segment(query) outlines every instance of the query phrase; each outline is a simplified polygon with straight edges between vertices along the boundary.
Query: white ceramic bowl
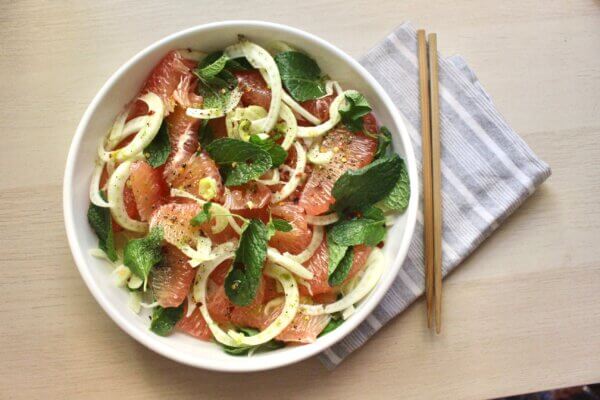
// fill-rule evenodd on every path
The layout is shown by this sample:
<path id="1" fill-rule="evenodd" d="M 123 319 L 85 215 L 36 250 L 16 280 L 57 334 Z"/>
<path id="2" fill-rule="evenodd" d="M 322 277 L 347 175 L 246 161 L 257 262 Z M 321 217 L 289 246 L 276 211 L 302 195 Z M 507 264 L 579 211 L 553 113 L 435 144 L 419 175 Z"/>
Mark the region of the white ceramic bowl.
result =
<path id="1" fill-rule="evenodd" d="M 297 29 L 273 23 L 253 21 L 226 21 L 197 26 L 171 35 L 151 45 L 136 55 L 115 72 L 96 95 L 82 117 L 69 151 L 64 179 L 63 201 L 66 231 L 75 262 L 88 288 L 105 311 L 122 329 L 145 346 L 164 356 L 188 365 L 214 370 L 243 372 L 270 369 L 293 363 L 321 352 L 340 340 L 358 326 L 380 301 L 392 283 L 403 263 L 413 234 L 418 205 L 418 179 L 415 158 L 407 130 L 393 103 L 383 89 L 364 68 L 344 52 L 320 38 Z M 358 307 L 356 313 L 337 329 L 308 345 L 290 347 L 249 357 L 233 357 L 226 354 L 215 343 L 199 341 L 180 332 L 167 337 L 160 337 L 149 331 L 149 319 L 134 314 L 128 309 L 126 290 L 114 287 L 109 280 L 110 270 L 103 261 L 90 256 L 87 250 L 97 246 L 97 239 L 87 222 L 86 213 L 89 202 L 88 187 L 93 168 L 97 142 L 111 125 L 115 117 L 137 93 L 143 81 L 156 63 L 170 50 L 180 48 L 193 48 L 209 52 L 223 48 L 235 42 L 239 33 L 260 44 L 281 40 L 307 52 L 317 61 L 325 73 L 329 73 L 346 88 L 356 89 L 364 94 L 372 106 L 379 122 L 392 130 L 394 148 L 405 160 L 408 166 L 412 194 L 408 209 L 397 221 L 388 234 L 384 250 L 390 264 L 374 291 Z"/>

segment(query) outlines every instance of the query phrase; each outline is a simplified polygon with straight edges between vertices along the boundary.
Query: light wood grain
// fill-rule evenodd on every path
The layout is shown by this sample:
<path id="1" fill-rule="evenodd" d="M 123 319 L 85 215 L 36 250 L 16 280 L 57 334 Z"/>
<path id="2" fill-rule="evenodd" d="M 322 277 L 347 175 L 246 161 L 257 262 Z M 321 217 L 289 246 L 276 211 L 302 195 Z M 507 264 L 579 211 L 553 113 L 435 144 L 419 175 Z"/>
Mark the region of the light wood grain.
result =
<path id="1" fill-rule="evenodd" d="M 422 198 L 423 228 L 423 243 L 425 278 L 425 291 L 427 314 L 427 324 L 430 329 L 433 325 L 434 311 L 434 238 L 433 215 L 432 157 L 431 146 L 431 109 L 430 92 L 429 69 L 426 34 L 425 30 L 419 29 L 417 32 L 419 75 L 419 86 L 421 121 L 422 159 L 422 187 L 423 193 Z"/>
<path id="2" fill-rule="evenodd" d="M 600 2 L 591 0 L 424 1 L 408 0 L 303 2 L 261 0 L 240 9 L 238 2 L 189 2 L 171 6 L 165 2 L 0 2 L 0 120 L 2 124 L 0 194 L 0 399 L 126 398 L 233 399 L 243 393 L 245 399 L 279 398 L 284 390 L 290 398 L 388 399 L 392 398 L 461 399 L 483 398 L 600 381 L 600 206 Z M 67 149 L 78 121 L 91 98 L 110 74 L 137 51 L 167 34 L 192 25 L 231 18 L 258 18 L 291 24 L 321 36 L 358 57 L 404 19 L 438 34 L 441 54 L 463 54 L 509 122 L 553 169 L 553 177 L 444 283 L 444 330 L 440 336 L 432 336 L 426 327 L 424 302 L 417 302 L 335 370 L 329 373 L 314 359 L 276 371 L 233 376 L 186 368 L 152 353 L 124 334 L 95 303 L 79 276 L 67 247 L 61 212 L 61 182 Z"/>
<path id="3" fill-rule="evenodd" d="M 442 311 L 442 215 L 441 162 L 440 114 L 439 93 L 438 59 L 437 40 L 437 34 L 433 33 L 428 33 L 429 69 L 430 96 L 431 112 L 430 118 L 431 122 L 431 142 L 432 198 L 434 253 L 434 271 L 433 275 L 434 281 L 435 317 L 435 330 L 438 335 L 441 331 Z"/>

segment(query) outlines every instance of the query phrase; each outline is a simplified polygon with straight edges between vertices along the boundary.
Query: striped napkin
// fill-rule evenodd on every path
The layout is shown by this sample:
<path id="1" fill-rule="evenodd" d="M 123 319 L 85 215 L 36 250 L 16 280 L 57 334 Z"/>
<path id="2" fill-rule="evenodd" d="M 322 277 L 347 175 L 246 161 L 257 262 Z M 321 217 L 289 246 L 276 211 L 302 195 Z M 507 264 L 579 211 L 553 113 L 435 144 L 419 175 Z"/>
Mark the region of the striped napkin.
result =
<path id="1" fill-rule="evenodd" d="M 442 157 L 443 245 L 443 276 L 447 274 L 457 266 L 515 210 L 551 173 L 549 166 L 537 157 L 504 120 L 473 73 L 459 55 L 439 60 Z M 403 117 L 413 144 L 420 174 L 421 153 L 419 87 L 416 31 L 408 22 L 398 28 L 366 55 L 361 62 L 386 90 Z M 356 329 L 343 340 L 325 351 L 318 357 L 329 370 L 333 368 L 352 352 L 361 346 L 385 324 L 404 310 L 424 292 L 423 235 L 423 215 L 421 211 L 418 216 L 414 236 L 405 262 L 392 286 L 374 312 Z"/>

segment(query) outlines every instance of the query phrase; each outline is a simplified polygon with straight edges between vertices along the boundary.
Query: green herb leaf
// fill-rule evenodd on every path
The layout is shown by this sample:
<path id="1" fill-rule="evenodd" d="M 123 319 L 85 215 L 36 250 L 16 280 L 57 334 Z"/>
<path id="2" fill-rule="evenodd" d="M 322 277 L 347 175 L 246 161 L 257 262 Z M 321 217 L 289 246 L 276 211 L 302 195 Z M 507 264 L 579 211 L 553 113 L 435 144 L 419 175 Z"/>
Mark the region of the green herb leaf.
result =
<path id="1" fill-rule="evenodd" d="M 208 125 L 208 120 L 202 120 L 199 128 L 198 135 L 199 142 L 201 146 L 201 148 L 205 148 L 215 139 L 213 131 L 210 125 Z"/>
<path id="2" fill-rule="evenodd" d="M 328 231 L 327 237 L 328 253 L 329 257 L 328 270 L 328 276 L 332 275 L 336 269 L 346 253 L 348 249 L 348 246 L 338 244 L 334 241 L 332 239 Z"/>
<path id="3" fill-rule="evenodd" d="M 266 259 L 268 236 L 267 228 L 263 222 L 256 219 L 252 219 L 245 228 L 241 235 L 233 266 L 225 280 L 225 291 L 230 300 L 236 305 L 245 306 L 250 304 L 254 300 L 261 278 L 263 265 Z"/>
<path id="4" fill-rule="evenodd" d="M 218 75 L 207 81 L 201 79 L 196 90 L 198 94 L 202 96 L 204 101 L 203 108 L 224 109 L 229 101 L 232 91 L 238 84 L 237 78 L 230 72 L 226 70 L 222 70 Z"/>
<path id="5" fill-rule="evenodd" d="M 320 337 L 327 334 L 341 326 L 344 321 L 342 318 L 334 319 L 333 317 L 317 337 Z"/>
<path id="6" fill-rule="evenodd" d="M 402 159 L 400 177 L 390 193 L 378 203 L 383 209 L 403 212 L 407 208 L 410 198 L 410 185 L 408 171 L 403 160 Z"/>
<path id="7" fill-rule="evenodd" d="M 295 51 L 284 51 L 275 55 L 274 58 L 279 70 L 283 84 L 292 97 L 297 101 L 304 101 L 318 98 L 326 95 L 326 91 L 324 81 L 321 75 L 321 71 L 317 63 L 307 55 L 303 53 Z"/>
<path id="8" fill-rule="evenodd" d="M 165 308 L 158 306 L 153 309 L 152 319 L 151 321 L 150 330 L 158 335 L 162 336 L 166 336 L 171 333 L 174 327 L 178 321 L 182 318 L 184 309 L 183 304 L 178 307 Z"/>
<path id="9" fill-rule="evenodd" d="M 363 95 L 356 91 L 352 91 L 345 95 L 346 102 L 340 107 L 339 111 L 342 122 L 350 131 L 355 132 L 363 131 L 363 117 L 372 111 L 371 107 Z"/>
<path id="10" fill-rule="evenodd" d="M 165 119 L 162 124 L 157 134 L 150 144 L 145 148 L 144 153 L 148 162 L 153 168 L 157 168 L 165 163 L 171 151 L 171 146 L 168 133 L 168 127 Z"/>
<path id="11" fill-rule="evenodd" d="M 211 218 L 210 208 L 213 204 L 210 202 L 206 202 L 203 206 L 201 211 L 193 218 L 189 221 L 192 226 L 198 226 L 210 220 Z"/>
<path id="12" fill-rule="evenodd" d="M 350 247 L 332 274 L 329 276 L 328 281 L 329 286 L 334 287 L 342 284 L 342 283 L 347 277 L 351 269 L 353 263 L 354 257 L 354 252 L 352 247 Z"/>
<path id="13" fill-rule="evenodd" d="M 281 219 L 273 219 L 271 222 L 277 231 L 286 232 L 290 232 L 293 228 L 293 227 L 288 221 Z"/>
<path id="14" fill-rule="evenodd" d="M 382 126 L 379 131 L 379 134 L 377 135 L 378 145 L 376 153 L 374 158 L 377 159 L 384 157 L 387 153 L 389 147 L 392 142 L 391 133 L 385 126 Z"/>
<path id="15" fill-rule="evenodd" d="M 225 69 L 232 71 L 248 70 L 253 68 L 244 56 L 236 59 L 231 59 L 226 57 Z M 223 51 L 216 51 L 206 56 L 202 61 L 198 67 L 203 68 L 209 65 L 214 63 L 222 57 L 224 56 Z"/>
<path id="16" fill-rule="evenodd" d="M 199 78 L 205 81 L 208 81 L 216 77 L 225 67 L 228 60 L 228 57 L 221 52 L 221 55 L 215 59 L 216 52 L 207 56 L 196 70 L 195 73 Z"/>
<path id="17" fill-rule="evenodd" d="M 116 251 L 114 241 L 114 236 L 112 228 L 112 221 L 110 209 L 97 206 L 91 203 L 90 203 L 87 214 L 88 222 L 96 234 L 99 240 L 99 248 L 105 252 L 108 258 L 112 261 L 116 261 L 118 257 Z M 100 195 L 104 198 L 103 194 Z"/>
<path id="18" fill-rule="evenodd" d="M 124 251 L 124 264 L 137 276 L 146 282 L 151 269 L 163 260 L 162 249 L 163 231 L 161 227 L 156 227 L 151 230 L 147 236 L 143 238 L 130 240 L 126 245 Z"/>
<path id="19" fill-rule="evenodd" d="M 335 183 L 332 190 L 332 193 L 336 200 L 335 207 L 338 211 L 349 210 L 357 210 L 373 204 L 382 199 L 390 193 L 399 179 L 402 167 L 402 161 L 398 155 L 379 159 L 361 169 L 346 171 Z"/>
<path id="20" fill-rule="evenodd" d="M 254 144 L 258 146 L 264 150 L 268 152 L 271 157 L 272 161 L 272 168 L 275 168 L 283 164 L 287 158 L 288 154 L 286 150 L 285 150 L 279 145 L 271 138 L 262 139 L 257 135 L 251 135 L 249 141 L 249 142 Z"/>
<path id="21" fill-rule="evenodd" d="M 222 171 L 226 174 L 225 186 L 231 186 L 240 185 L 249 181 L 257 179 L 272 167 L 272 159 L 268 152 L 255 144 L 236 139 L 226 138 L 221 138 L 211 143 L 205 148 L 215 162 L 221 166 L 223 166 Z"/>
<path id="22" fill-rule="evenodd" d="M 386 233 L 384 216 L 382 210 L 375 207 L 369 207 L 364 210 L 362 217 L 349 220 L 342 220 L 337 222 L 330 230 L 327 238 L 339 245 L 346 246 L 352 246 L 360 244 L 364 244 L 370 246 L 375 246 L 382 241 Z"/>
<path id="23" fill-rule="evenodd" d="M 225 353 L 235 356 L 247 355 L 251 353 L 263 352 L 278 349 L 284 347 L 285 343 L 274 339 L 268 342 L 258 345 L 254 346 L 236 347 L 232 347 L 225 345 L 221 344 Z M 246 336 L 251 336 L 255 335 L 260 332 L 254 329 L 248 328 L 239 328 L 237 329 Z"/>

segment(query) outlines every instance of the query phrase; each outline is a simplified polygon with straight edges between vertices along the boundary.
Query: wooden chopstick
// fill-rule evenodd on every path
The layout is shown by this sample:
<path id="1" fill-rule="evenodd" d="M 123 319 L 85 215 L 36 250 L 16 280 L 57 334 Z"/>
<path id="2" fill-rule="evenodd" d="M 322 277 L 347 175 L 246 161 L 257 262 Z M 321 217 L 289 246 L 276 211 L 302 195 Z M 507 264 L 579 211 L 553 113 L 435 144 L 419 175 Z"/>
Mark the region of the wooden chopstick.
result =
<path id="1" fill-rule="evenodd" d="M 418 46 L 419 78 L 420 93 L 421 121 L 422 147 L 423 183 L 424 247 L 424 256 L 426 291 L 427 315 L 427 324 L 430 329 L 433 323 L 434 273 L 434 255 L 433 200 L 431 137 L 430 99 L 429 84 L 429 76 L 428 57 L 426 35 L 424 30 L 417 30 Z"/>
<path id="2" fill-rule="evenodd" d="M 442 217 L 441 194 L 441 167 L 440 120 L 438 70 L 437 37 L 435 33 L 429 34 L 427 39 L 424 29 L 417 32 L 419 70 L 420 100 L 422 119 L 421 131 L 422 135 L 423 173 L 424 254 L 427 312 L 427 319 L 428 327 L 432 328 L 434 316 L 436 333 L 441 333 L 442 265 Z"/>
<path id="3" fill-rule="evenodd" d="M 440 129 L 439 89 L 438 72 L 437 35 L 433 33 L 428 34 L 429 50 L 429 67 L 431 131 L 431 147 L 433 195 L 433 224 L 434 230 L 433 234 L 434 248 L 434 288 L 436 333 L 441 333 L 442 299 L 442 214 L 441 181 L 441 152 Z"/>

